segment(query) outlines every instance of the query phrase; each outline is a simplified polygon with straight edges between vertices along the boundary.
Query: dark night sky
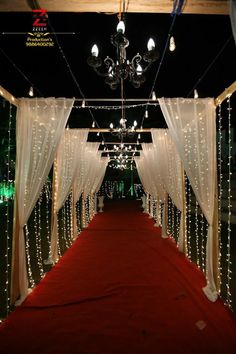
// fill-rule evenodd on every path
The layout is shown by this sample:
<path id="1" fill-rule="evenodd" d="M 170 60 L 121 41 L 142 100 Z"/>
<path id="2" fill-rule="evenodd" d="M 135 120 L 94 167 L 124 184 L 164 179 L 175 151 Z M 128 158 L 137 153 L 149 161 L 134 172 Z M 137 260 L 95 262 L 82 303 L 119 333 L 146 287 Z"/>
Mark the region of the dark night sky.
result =
<path id="1" fill-rule="evenodd" d="M 174 97 L 186 97 L 224 45 L 229 40 L 225 48 L 203 79 L 196 87 L 200 97 L 217 96 L 236 79 L 236 53 L 229 16 L 219 15 L 183 15 L 177 16 L 172 32 L 176 42 L 176 50 L 172 52 L 167 51 L 156 80 L 155 89 L 157 96 Z M 92 44 L 96 43 L 99 47 L 102 59 L 109 55 L 115 57 L 115 50 L 110 41 L 110 37 L 115 31 L 117 23 L 117 15 L 110 15 L 91 13 L 49 13 L 50 31 L 61 32 L 75 32 L 75 34 L 57 35 L 58 40 L 71 67 L 73 73 L 83 93 L 86 98 L 97 98 L 120 97 L 119 90 L 113 92 L 93 71 L 86 63 Z M 80 91 L 74 82 L 58 48 L 56 40 L 54 48 L 29 48 L 25 47 L 26 35 L 2 34 L 2 32 L 29 32 L 32 27 L 32 13 L 15 13 L 0 13 L 0 46 L 9 57 L 22 71 L 43 96 L 68 97 L 81 97 Z M 126 34 L 130 42 L 127 52 L 129 59 L 138 52 L 144 53 L 148 38 L 153 36 L 161 56 L 164 49 L 169 29 L 173 18 L 168 14 L 125 14 Z M 0 51 L 0 75 L 1 85 L 17 97 L 28 96 L 29 84 L 9 61 Z M 127 98 L 148 97 L 161 60 L 157 60 L 147 75 L 147 79 L 141 89 L 134 89 L 129 82 L 125 82 L 125 94 Z M 120 112 L 108 111 L 93 111 L 95 118 L 101 127 L 108 127 L 110 120 L 118 121 Z M 73 118 L 71 124 L 76 127 L 91 126 L 91 118 L 88 111 L 73 110 Z M 165 124 L 158 108 L 151 108 L 149 113 L 150 118 L 144 122 L 146 127 L 159 127 Z M 137 109 L 127 112 L 127 119 L 136 119 L 140 123 L 143 113 L 143 109 Z"/>

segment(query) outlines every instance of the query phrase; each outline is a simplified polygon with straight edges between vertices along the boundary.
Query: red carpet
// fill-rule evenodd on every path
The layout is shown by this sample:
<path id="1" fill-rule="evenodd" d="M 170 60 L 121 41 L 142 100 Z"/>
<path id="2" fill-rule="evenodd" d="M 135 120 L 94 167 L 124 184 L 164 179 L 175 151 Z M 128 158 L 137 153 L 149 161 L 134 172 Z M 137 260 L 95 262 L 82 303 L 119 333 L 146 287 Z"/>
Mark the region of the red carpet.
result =
<path id="1" fill-rule="evenodd" d="M 0 354 L 22 353 L 27 354 L 193 354 L 203 354 L 234 353 L 236 346 L 236 320 L 219 299 L 215 304 L 208 301 L 202 291 L 204 279 L 200 271 L 180 254 L 171 240 L 161 240 L 159 229 L 153 227 L 154 222 L 141 212 L 136 202 L 128 201 L 107 203 L 105 212 L 96 216 L 87 230 L 83 231 L 79 237 L 59 262 L 34 290 L 22 306 L 12 313 L 0 328 Z"/>

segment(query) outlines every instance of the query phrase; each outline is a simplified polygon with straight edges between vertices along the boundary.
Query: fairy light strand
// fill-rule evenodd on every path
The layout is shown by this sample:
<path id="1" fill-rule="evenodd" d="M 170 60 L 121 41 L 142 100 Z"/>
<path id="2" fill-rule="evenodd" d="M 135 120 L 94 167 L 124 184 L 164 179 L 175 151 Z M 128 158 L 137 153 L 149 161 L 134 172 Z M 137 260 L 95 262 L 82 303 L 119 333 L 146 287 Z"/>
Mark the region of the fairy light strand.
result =
<path id="1" fill-rule="evenodd" d="M 10 244 L 9 223 L 10 223 L 9 216 L 9 200 L 7 200 L 6 209 L 6 227 L 5 231 L 6 237 L 6 250 L 5 257 L 6 271 L 5 275 L 6 281 L 5 285 L 6 307 L 6 314 L 8 315 L 10 309 L 9 304 L 10 304 L 9 289 L 9 277 L 10 267 L 9 258 Z M 9 111 L 8 134 L 8 139 L 7 160 L 7 189 L 9 195 L 10 185 L 10 162 L 11 142 L 11 137 L 12 117 L 12 106 L 10 102 Z"/>
<path id="2" fill-rule="evenodd" d="M 226 300 L 229 307 L 230 308 L 232 307 L 231 290 L 231 263 L 232 265 L 231 258 L 231 207 L 232 209 L 231 200 L 232 197 L 231 192 L 231 177 L 232 173 L 231 170 L 232 148 L 231 126 L 231 109 L 230 98 L 229 96 L 227 100 L 228 120 L 228 210 L 227 241 L 227 253 L 226 257 L 227 265 L 227 281 L 226 285 L 227 291 L 227 300 Z"/>
<path id="3" fill-rule="evenodd" d="M 191 186 L 189 180 L 188 183 L 188 188 L 187 193 L 188 191 L 188 231 L 187 229 L 188 237 L 188 255 L 191 260 L 192 255 L 191 244 L 191 230 L 192 232 L 191 223 L 191 205 L 192 201 L 191 194 Z"/>
<path id="4" fill-rule="evenodd" d="M 200 258 L 199 241 L 199 234 L 198 217 L 198 202 L 196 199 L 195 204 L 195 239 L 196 255 L 196 262 L 198 267 L 200 267 Z"/>
<path id="5" fill-rule="evenodd" d="M 204 227 L 204 216 L 202 212 L 201 213 L 200 225 L 201 242 L 201 267 L 203 272 L 205 273 L 205 260 L 206 262 L 205 255 L 205 244 Z"/>
<path id="6" fill-rule="evenodd" d="M 222 278 L 222 266 L 221 264 L 222 248 L 221 231 L 222 227 L 221 216 L 222 196 L 223 191 L 222 186 L 223 179 L 222 168 L 222 116 L 222 108 L 220 104 L 218 107 L 218 217 L 218 234 L 219 242 L 218 240 L 219 248 L 218 266 L 219 272 L 219 278 L 220 290 L 221 292 Z"/>
<path id="7" fill-rule="evenodd" d="M 27 264 L 28 276 L 29 280 L 30 288 L 33 288 L 35 286 L 35 282 L 33 277 L 31 265 L 30 252 L 29 237 L 29 233 L 27 225 L 25 225 L 25 236 L 26 252 Z"/>
<path id="8" fill-rule="evenodd" d="M 168 196 L 168 233 L 172 238 L 171 229 L 171 200 L 169 194 Z"/>
<path id="9" fill-rule="evenodd" d="M 48 247 L 48 252 L 50 261 L 52 258 L 51 246 L 50 233 L 49 215 L 50 211 L 49 212 L 50 195 L 50 184 L 47 182 L 44 187 L 46 202 L 46 236 Z"/>

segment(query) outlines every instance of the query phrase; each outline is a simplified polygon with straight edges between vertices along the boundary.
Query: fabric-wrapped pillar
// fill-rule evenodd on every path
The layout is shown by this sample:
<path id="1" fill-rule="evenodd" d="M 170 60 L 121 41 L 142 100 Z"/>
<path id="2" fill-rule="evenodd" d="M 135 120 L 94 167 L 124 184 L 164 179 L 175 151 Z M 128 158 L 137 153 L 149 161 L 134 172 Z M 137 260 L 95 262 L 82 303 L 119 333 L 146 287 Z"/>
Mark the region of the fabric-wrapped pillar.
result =
<path id="1" fill-rule="evenodd" d="M 208 223 L 208 230 L 206 254 L 206 275 L 207 285 L 203 289 L 208 299 L 214 302 L 218 298 L 217 285 L 219 278 L 218 260 L 218 249 L 216 245 L 218 244 L 218 218 L 216 210 L 218 210 L 217 202 L 216 151 L 216 121 L 215 104 L 213 98 L 197 99 L 171 98 L 161 98 L 159 101 L 162 112 L 169 128 L 169 132 L 177 149 L 197 200 Z"/>
<path id="2" fill-rule="evenodd" d="M 51 168 L 57 148 L 73 105 L 74 99 L 36 98 L 19 99 L 19 103 L 16 120 L 16 166 L 15 189 L 13 239 L 11 290 L 11 305 L 15 302 L 20 295 L 19 304 L 23 301 L 28 293 L 28 278 L 26 265 L 24 227 L 27 223 Z"/>

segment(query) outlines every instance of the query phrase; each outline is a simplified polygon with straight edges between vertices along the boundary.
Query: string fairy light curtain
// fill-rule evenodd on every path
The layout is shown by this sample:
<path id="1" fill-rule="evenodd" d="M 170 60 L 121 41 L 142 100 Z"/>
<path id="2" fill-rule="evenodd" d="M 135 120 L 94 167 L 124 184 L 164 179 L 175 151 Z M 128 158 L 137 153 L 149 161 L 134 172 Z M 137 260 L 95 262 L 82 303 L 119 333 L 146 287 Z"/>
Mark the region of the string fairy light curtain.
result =
<path id="1" fill-rule="evenodd" d="M 161 171 L 160 166 L 156 163 L 155 150 L 154 145 L 149 143 L 142 143 L 142 155 L 144 158 L 145 167 L 142 171 L 146 174 L 148 170 L 148 178 L 149 176 L 148 184 L 150 185 L 149 189 L 151 194 L 153 198 L 157 198 L 162 200 L 163 201 L 165 200 L 166 196 L 166 192 L 161 176 Z"/>
<path id="2" fill-rule="evenodd" d="M 169 98 L 160 98 L 159 103 L 168 126 L 170 135 L 177 149 L 194 192 L 197 200 L 208 223 L 207 249 L 206 264 L 206 271 L 207 285 L 202 290 L 211 301 L 215 301 L 217 298 L 218 282 L 219 278 L 218 269 L 218 223 L 217 206 L 216 145 L 216 119 L 214 99 L 210 98 L 199 99 Z"/>
<path id="3" fill-rule="evenodd" d="M 109 158 L 102 158 L 101 156 L 101 152 L 97 152 L 97 154 L 95 155 L 91 155 L 91 164 L 92 168 L 90 169 L 90 173 L 89 173 L 86 185 L 84 187 L 84 193 L 85 197 L 89 195 L 89 194 L 93 194 L 97 192 L 98 191 L 103 180 L 107 165 Z"/>
<path id="4" fill-rule="evenodd" d="M 17 110 L 16 143 L 17 150 L 16 161 L 15 194 L 14 215 L 13 254 L 12 261 L 11 303 L 14 303 L 20 294 L 20 299 L 18 303 L 22 302 L 28 293 L 28 280 L 26 263 L 25 244 L 24 228 L 36 203 L 51 168 L 57 147 L 63 133 L 75 99 L 53 98 L 39 98 L 27 99 L 23 98 L 19 100 L 19 105 Z"/>
<path id="5" fill-rule="evenodd" d="M 167 219 L 166 214 L 166 210 L 167 194 L 162 181 L 160 167 L 156 162 L 155 152 L 154 149 L 154 145 L 152 144 L 142 143 L 142 152 L 141 154 L 142 158 L 140 162 L 135 160 L 137 165 L 138 172 L 140 177 L 148 187 L 149 192 L 156 202 L 157 217 L 155 226 L 161 226 L 161 213 L 159 213 L 159 207 L 163 204 L 162 221 L 162 237 L 165 238 L 167 237 L 167 232 L 166 223 Z"/>
<path id="6" fill-rule="evenodd" d="M 92 190 L 92 193 L 98 193 L 102 184 L 106 171 L 107 166 L 109 161 L 109 157 L 101 157 L 99 161 L 99 166 L 97 176 L 96 176 Z"/>
<path id="7" fill-rule="evenodd" d="M 88 180 L 89 173 L 92 168 L 92 166 L 94 162 L 94 156 L 96 156 L 100 143 L 96 142 L 86 142 L 88 143 L 84 143 L 81 147 L 81 153 L 78 157 L 76 174 L 75 175 L 72 187 L 73 201 L 73 211 L 77 210 L 76 209 L 76 204 L 80 197 L 85 187 Z M 76 214 L 77 213 L 73 212 L 73 220 L 74 240 L 77 236 L 77 221 Z"/>
<path id="8" fill-rule="evenodd" d="M 185 230 L 186 229 L 185 202 L 184 176 L 182 163 L 175 146 L 173 142 L 167 129 L 152 129 L 151 133 L 154 147 L 155 162 L 161 172 L 161 179 L 166 191 L 167 191 L 176 207 L 181 211 L 180 227 L 179 240 L 179 248 L 182 252 L 186 253 L 186 249 Z"/>
<path id="9" fill-rule="evenodd" d="M 85 150 L 84 169 L 83 184 L 82 189 L 85 198 L 90 194 L 93 186 L 94 179 L 96 176 L 98 160 L 100 159 L 100 152 L 98 152 L 98 150 L 100 143 L 96 142 L 94 143 L 87 143 L 86 149 Z"/>
<path id="10" fill-rule="evenodd" d="M 160 197 L 164 195 L 163 190 L 160 184 L 154 182 L 155 180 L 155 174 L 153 173 L 152 166 L 149 160 L 149 156 L 150 157 L 152 153 L 152 149 L 151 144 L 146 144 L 151 146 L 143 146 L 145 144 L 142 144 L 143 149 L 144 150 L 140 153 L 140 157 L 135 157 L 135 161 L 138 173 L 144 189 L 147 195 L 148 194 L 149 194 L 154 198 Z M 146 147 L 146 150 L 147 154 L 144 152 Z"/>
<path id="11" fill-rule="evenodd" d="M 78 164 L 83 150 L 83 146 L 87 139 L 88 135 L 88 129 L 66 129 L 58 147 L 57 152 L 56 158 L 54 162 L 53 191 L 53 208 L 52 221 L 51 244 L 51 249 L 52 261 L 56 262 L 58 258 L 58 220 L 57 215 L 64 203 L 71 190 L 73 182 L 77 173 Z"/>

